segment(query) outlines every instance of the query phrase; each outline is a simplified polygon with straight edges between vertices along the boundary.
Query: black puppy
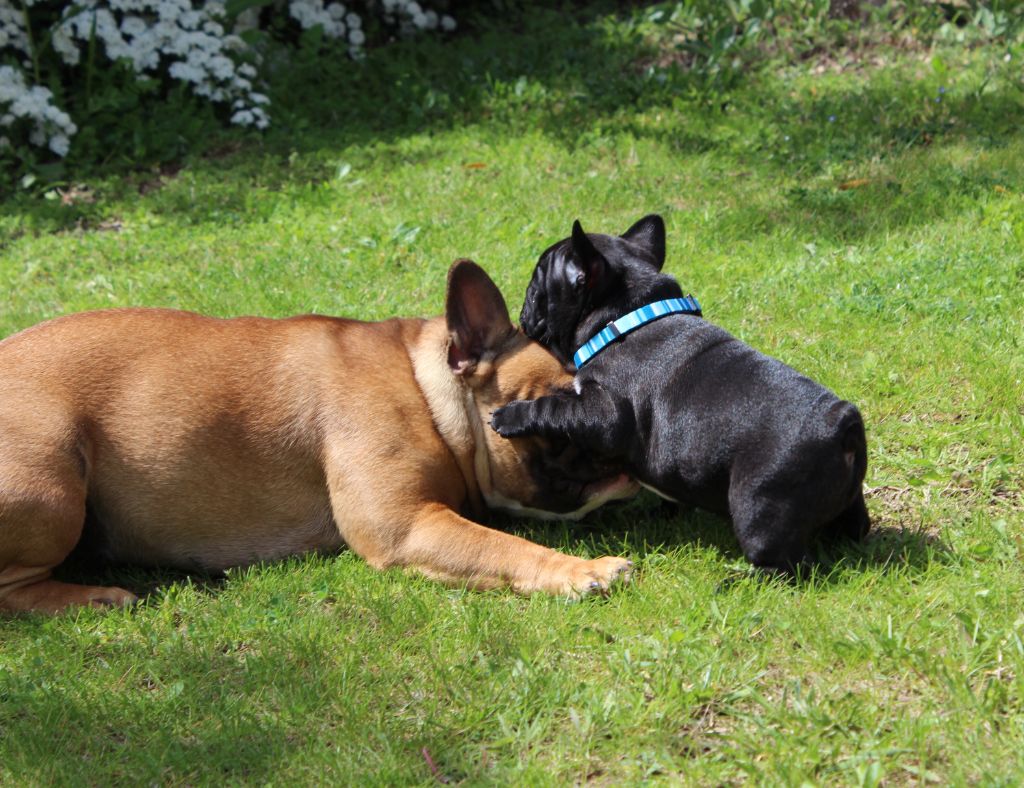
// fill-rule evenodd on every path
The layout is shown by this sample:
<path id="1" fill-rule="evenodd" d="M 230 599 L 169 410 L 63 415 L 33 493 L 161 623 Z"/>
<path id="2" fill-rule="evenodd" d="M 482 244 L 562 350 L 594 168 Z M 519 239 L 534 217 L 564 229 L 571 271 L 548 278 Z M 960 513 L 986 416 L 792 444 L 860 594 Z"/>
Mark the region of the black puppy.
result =
<path id="1" fill-rule="evenodd" d="M 656 305 L 638 317 L 629 316 L 634 310 L 683 295 L 675 279 L 660 272 L 665 259 L 665 229 L 661 217 L 650 214 L 619 237 L 584 233 L 577 220 L 570 237 L 550 247 L 541 256 L 528 289 L 520 320 L 524 330 L 568 363 L 577 347 L 575 391 L 514 403 L 495 411 L 491 426 L 506 438 L 530 434 L 566 437 L 582 448 L 625 463 L 638 480 L 662 496 L 729 515 L 746 558 L 759 567 L 788 571 L 807 559 L 809 545 L 816 536 L 862 538 L 870 524 L 861 489 L 867 463 L 864 426 L 857 408 L 784 364 L 757 351 L 701 318 L 696 302 L 669 302 L 677 311 L 633 327 L 641 318 L 667 309 Z M 612 321 L 619 321 L 599 339 L 582 348 Z"/>

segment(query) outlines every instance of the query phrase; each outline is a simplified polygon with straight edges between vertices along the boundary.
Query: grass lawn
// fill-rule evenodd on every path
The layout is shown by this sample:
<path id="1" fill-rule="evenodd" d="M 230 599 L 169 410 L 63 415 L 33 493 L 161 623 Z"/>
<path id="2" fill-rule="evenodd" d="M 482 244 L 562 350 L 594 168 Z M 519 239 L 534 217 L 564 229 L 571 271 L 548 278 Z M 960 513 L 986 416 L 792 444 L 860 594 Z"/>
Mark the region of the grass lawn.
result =
<path id="1" fill-rule="evenodd" d="M 372 74 L 351 76 L 345 64 L 275 95 L 283 119 L 265 140 L 235 137 L 173 170 L 98 175 L 65 201 L 16 192 L 0 205 L 0 336 L 63 312 L 124 305 L 162 305 L 221 315 L 317 312 L 374 319 L 441 312 L 446 268 L 455 257 L 471 256 L 491 272 L 516 311 L 537 256 L 579 217 L 590 231 L 619 232 L 646 212 L 661 212 L 670 232 L 667 269 L 700 298 L 706 317 L 860 405 L 868 426 L 870 539 L 827 556 L 817 573 L 792 584 L 750 575 L 726 521 L 697 511 L 669 511 L 647 495 L 574 526 L 495 518 L 503 527 L 578 555 L 629 554 L 639 563 L 636 583 L 610 597 L 569 604 L 556 599 L 454 590 L 402 572 L 376 573 L 354 556 L 310 557 L 203 578 L 131 569 L 69 568 L 64 576 L 112 581 L 146 595 L 134 611 L 0 618 L 0 783 L 432 783 L 438 780 L 524 784 L 682 782 L 1018 784 L 1024 780 L 1024 148 L 1022 92 L 1003 72 L 1000 47 L 879 49 L 860 57 L 767 63 L 709 102 L 694 98 L 687 72 L 660 67 L 657 34 L 626 17 L 595 15 L 573 25 L 540 16 L 522 29 L 405 45 L 371 56 Z"/>

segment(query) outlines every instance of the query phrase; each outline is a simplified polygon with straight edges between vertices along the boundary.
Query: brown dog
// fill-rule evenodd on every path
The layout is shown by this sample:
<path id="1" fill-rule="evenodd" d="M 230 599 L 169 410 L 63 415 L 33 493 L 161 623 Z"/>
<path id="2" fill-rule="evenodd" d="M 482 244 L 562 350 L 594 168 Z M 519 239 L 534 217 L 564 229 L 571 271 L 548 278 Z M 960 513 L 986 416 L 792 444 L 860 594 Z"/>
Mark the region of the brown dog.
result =
<path id="1" fill-rule="evenodd" d="M 117 605 L 135 600 L 123 589 L 74 585 L 51 580 L 51 571 L 79 544 L 84 524 L 103 555 L 114 561 L 212 571 L 312 550 L 336 550 L 345 544 L 375 567 L 405 566 L 450 583 L 577 596 L 603 590 L 628 575 L 630 562 L 620 558 L 579 559 L 465 520 L 456 511 L 488 505 L 576 514 L 636 490 L 623 475 L 590 484 L 574 480 L 536 440 L 504 440 L 485 427 L 492 410 L 514 399 L 532 399 L 572 382 L 557 360 L 511 325 L 504 299 L 486 273 L 471 261 L 457 261 L 449 273 L 446 318 L 364 322 L 324 317 L 215 319 L 171 310 L 128 309 L 83 313 L 42 323 L 0 342 L 0 610 L 56 611 L 70 605 Z"/>

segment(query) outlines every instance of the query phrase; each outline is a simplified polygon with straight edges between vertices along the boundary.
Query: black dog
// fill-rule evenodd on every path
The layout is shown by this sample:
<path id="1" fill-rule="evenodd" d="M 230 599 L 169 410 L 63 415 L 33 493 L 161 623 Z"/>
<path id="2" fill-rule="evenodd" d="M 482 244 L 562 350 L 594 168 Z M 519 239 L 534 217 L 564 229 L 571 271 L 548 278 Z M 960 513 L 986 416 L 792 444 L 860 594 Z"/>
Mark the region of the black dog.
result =
<path id="1" fill-rule="evenodd" d="M 511 404 L 494 412 L 492 426 L 503 436 L 543 435 L 565 437 L 584 449 L 624 462 L 639 481 L 663 496 L 729 515 L 746 558 L 759 567 L 788 571 L 807 560 L 810 543 L 816 536 L 863 538 L 870 524 L 861 489 L 867 462 L 864 426 L 857 408 L 784 364 L 757 351 L 701 318 L 694 302 L 679 312 L 659 317 L 622 336 L 611 327 L 609 344 L 580 365 L 574 391 Z M 621 237 L 584 233 L 577 220 L 571 235 L 542 254 L 530 283 L 521 316 L 523 329 L 567 363 L 575 351 L 613 321 L 654 302 L 683 297 L 678 282 L 661 271 L 665 255 L 665 228 L 659 215 L 642 218 Z"/>

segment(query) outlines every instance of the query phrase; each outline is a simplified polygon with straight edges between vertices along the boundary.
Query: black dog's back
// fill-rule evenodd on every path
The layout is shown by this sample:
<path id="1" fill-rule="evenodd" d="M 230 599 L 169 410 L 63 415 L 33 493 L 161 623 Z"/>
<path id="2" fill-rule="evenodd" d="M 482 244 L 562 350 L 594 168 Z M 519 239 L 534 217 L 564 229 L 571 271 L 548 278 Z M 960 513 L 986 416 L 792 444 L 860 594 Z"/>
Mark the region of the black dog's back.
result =
<path id="1" fill-rule="evenodd" d="M 636 478 L 665 496 L 729 514 L 746 557 L 758 566 L 788 570 L 806 559 L 811 541 L 818 536 L 862 538 L 870 527 L 861 487 L 867 464 L 864 425 L 855 406 L 779 361 L 757 351 L 694 315 L 671 315 L 646 324 L 600 351 L 577 372 L 576 392 L 517 403 L 495 412 L 493 426 L 504 436 L 539 434 L 567 436 L 583 448 L 625 461 Z M 550 247 L 537 263 L 520 319 L 525 331 L 564 359 L 609 322 L 652 302 L 682 295 L 677 282 L 660 271 L 664 258 L 664 225 L 659 217 L 649 215 L 620 237 L 584 234 L 577 221 L 571 237 Z"/>
<path id="2" fill-rule="evenodd" d="M 730 515 L 747 558 L 759 566 L 790 567 L 804 559 L 808 543 L 817 532 L 859 538 L 866 532 L 866 516 L 843 516 L 859 499 L 867 462 L 863 422 L 856 407 L 783 363 L 761 353 L 698 317 L 675 316 L 663 319 L 602 354 L 578 374 L 582 378 L 628 394 L 636 422 L 636 437 L 627 456 L 639 478 L 664 496 Z"/>

